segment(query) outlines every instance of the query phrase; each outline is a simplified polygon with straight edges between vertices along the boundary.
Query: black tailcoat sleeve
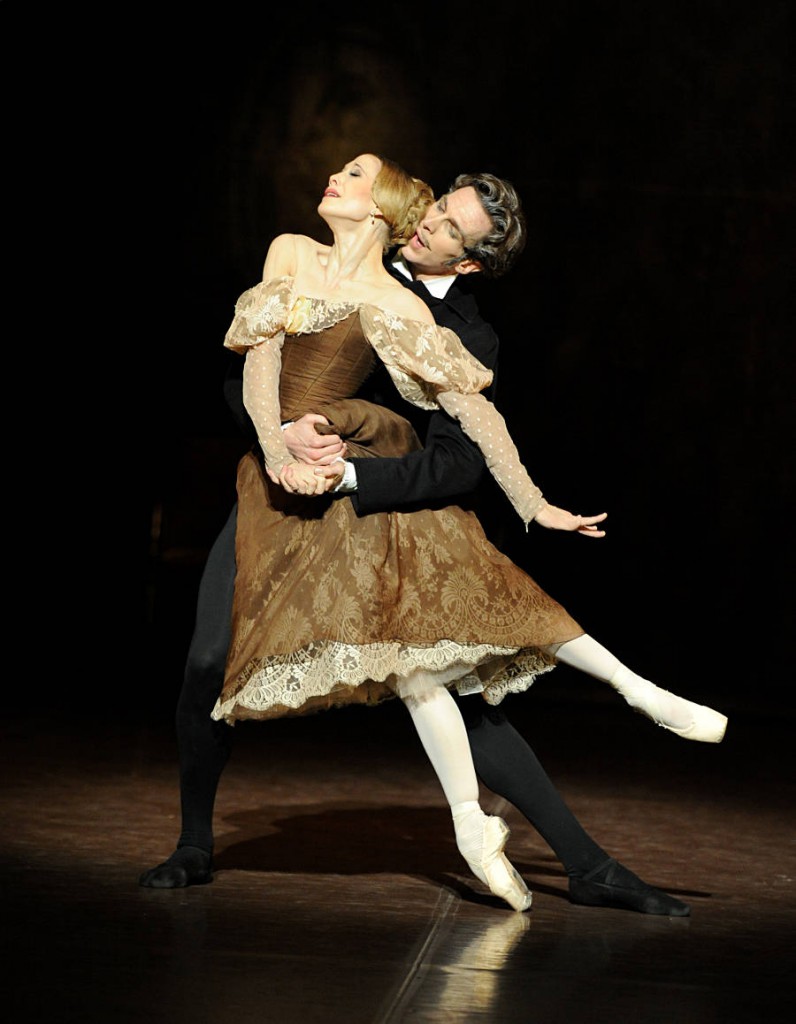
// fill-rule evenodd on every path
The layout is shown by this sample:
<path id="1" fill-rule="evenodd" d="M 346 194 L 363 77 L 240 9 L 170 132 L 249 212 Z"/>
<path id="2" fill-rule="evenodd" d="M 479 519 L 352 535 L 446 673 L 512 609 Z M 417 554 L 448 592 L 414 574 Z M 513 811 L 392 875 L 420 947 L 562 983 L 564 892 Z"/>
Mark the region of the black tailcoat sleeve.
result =
<path id="1" fill-rule="evenodd" d="M 428 507 L 436 503 L 446 503 L 469 504 L 466 499 L 482 480 L 485 468 L 483 455 L 454 419 L 441 410 L 428 413 L 417 409 L 401 398 L 386 373 L 375 379 L 384 386 L 374 388 L 372 398 L 410 420 L 425 447 L 402 457 L 354 460 L 357 477 L 357 490 L 350 497 L 358 514 L 399 509 L 407 510 L 413 506 Z M 481 316 L 465 277 L 458 277 L 443 299 L 435 298 L 422 284 L 398 277 L 401 282 L 415 292 L 426 302 L 438 324 L 454 331 L 468 350 L 486 367 L 496 373 L 498 352 L 498 338 L 493 328 Z M 495 379 L 484 395 L 494 401 Z"/>

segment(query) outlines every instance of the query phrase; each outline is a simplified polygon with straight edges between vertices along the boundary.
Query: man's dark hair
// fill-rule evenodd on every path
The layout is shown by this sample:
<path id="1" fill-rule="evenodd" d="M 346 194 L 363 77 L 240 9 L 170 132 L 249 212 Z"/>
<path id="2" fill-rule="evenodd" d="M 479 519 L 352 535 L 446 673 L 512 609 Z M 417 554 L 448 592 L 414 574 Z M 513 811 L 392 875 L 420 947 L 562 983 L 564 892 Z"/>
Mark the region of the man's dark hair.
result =
<path id="1" fill-rule="evenodd" d="M 473 245 L 464 245 L 464 257 L 479 262 L 485 276 L 493 279 L 502 276 L 512 267 L 524 249 L 526 240 L 526 222 L 519 197 L 512 183 L 485 172 L 473 174 L 460 174 L 451 184 L 449 192 L 470 186 L 474 188 L 486 213 L 492 222 L 493 228 L 488 235 Z"/>

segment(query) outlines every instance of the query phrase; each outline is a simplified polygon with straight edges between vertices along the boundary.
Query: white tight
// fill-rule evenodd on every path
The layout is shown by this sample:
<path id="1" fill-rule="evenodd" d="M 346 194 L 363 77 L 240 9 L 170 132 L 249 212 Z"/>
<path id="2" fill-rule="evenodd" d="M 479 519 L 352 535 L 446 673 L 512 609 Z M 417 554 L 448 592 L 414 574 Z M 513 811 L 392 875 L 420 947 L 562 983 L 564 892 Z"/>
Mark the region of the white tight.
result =
<path id="1" fill-rule="evenodd" d="M 620 693 L 632 708 L 647 708 L 650 701 L 654 701 L 655 717 L 664 719 L 668 725 L 678 728 L 686 728 L 692 720 L 693 706 L 687 701 L 658 687 L 626 667 L 609 651 L 588 635 L 584 634 L 560 646 L 555 653 L 557 660 L 607 683 Z"/>
<path id="2" fill-rule="evenodd" d="M 422 744 L 437 775 L 451 810 L 457 847 L 481 880 L 486 882 L 486 877 L 480 873 L 479 866 L 482 860 L 485 827 L 488 817 L 480 807 L 478 782 L 473 763 L 470 745 L 461 713 L 446 685 L 451 679 L 451 674 L 434 674 L 418 670 L 396 682 L 394 688 L 403 701 L 408 710 Z"/>
<path id="3" fill-rule="evenodd" d="M 446 798 L 450 806 L 478 800 L 479 789 L 466 730 L 460 711 L 445 684 L 433 674 L 418 670 L 410 676 L 398 681 L 395 688 L 408 710 L 422 744 L 442 786 Z"/>
<path id="4" fill-rule="evenodd" d="M 621 665 L 618 659 L 589 635 L 585 634 L 559 646 L 555 653 L 556 659 L 561 662 L 603 681 L 610 683 L 613 677 Z"/>

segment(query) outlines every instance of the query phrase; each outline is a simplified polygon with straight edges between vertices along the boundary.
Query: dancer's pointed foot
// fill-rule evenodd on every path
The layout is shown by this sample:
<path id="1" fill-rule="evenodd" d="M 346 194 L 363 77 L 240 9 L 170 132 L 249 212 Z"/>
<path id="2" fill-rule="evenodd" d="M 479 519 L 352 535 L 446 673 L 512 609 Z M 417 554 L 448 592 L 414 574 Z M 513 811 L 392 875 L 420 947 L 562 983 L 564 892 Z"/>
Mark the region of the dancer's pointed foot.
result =
<path id="1" fill-rule="evenodd" d="M 459 848 L 473 873 L 495 895 L 503 899 L 516 911 L 526 911 L 532 906 L 532 894 L 519 873 L 513 866 L 503 852 L 510 833 L 508 826 L 504 820 L 496 816 L 484 815 L 479 852 L 475 853 Z"/>
<path id="2" fill-rule="evenodd" d="M 689 905 L 646 883 L 614 859 L 610 858 L 580 878 L 571 877 L 569 881 L 569 898 L 573 904 L 607 907 L 635 911 L 647 914 L 680 917 L 690 916 Z"/>
<path id="3" fill-rule="evenodd" d="M 708 707 L 687 700 L 649 683 L 642 691 L 638 691 L 626 696 L 627 701 L 635 710 L 649 718 L 658 725 L 685 739 L 718 744 L 723 739 L 728 721 L 727 717 Z"/>
<path id="4" fill-rule="evenodd" d="M 177 848 L 173 854 L 164 862 L 143 872 L 139 878 L 139 885 L 156 888 L 179 888 L 208 883 L 213 879 L 212 863 L 212 855 L 201 848 L 186 846 Z"/>

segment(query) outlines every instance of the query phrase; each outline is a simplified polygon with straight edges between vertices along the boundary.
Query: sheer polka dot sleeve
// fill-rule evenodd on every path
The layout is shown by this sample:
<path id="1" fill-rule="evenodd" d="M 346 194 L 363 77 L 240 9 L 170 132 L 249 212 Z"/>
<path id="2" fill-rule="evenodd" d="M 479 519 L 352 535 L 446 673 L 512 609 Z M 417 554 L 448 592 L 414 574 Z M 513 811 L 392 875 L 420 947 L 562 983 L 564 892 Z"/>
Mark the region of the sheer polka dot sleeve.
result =
<path id="1" fill-rule="evenodd" d="M 280 417 L 279 384 L 281 369 L 281 351 L 285 336 L 284 331 L 292 301 L 293 278 L 281 277 L 259 283 L 242 294 L 237 301 L 233 320 L 227 332 L 224 343 L 226 347 L 245 356 L 243 379 L 243 398 L 245 407 L 255 426 L 267 467 L 277 473 L 287 464 L 295 461 L 290 455 L 284 443 Z"/>
<path id="2" fill-rule="evenodd" d="M 540 490 L 533 482 L 520 460 L 518 452 L 508 432 L 504 419 L 494 406 L 481 394 L 464 394 L 448 391 L 438 393 L 438 400 L 443 409 L 460 422 L 465 433 L 478 445 L 484 456 L 488 468 L 527 527 L 537 514 L 547 503 Z"/>
<path id="3" fill-rule="evenodd" d="M 284 333 L 279 333 L 248 349 L 246 353 L 243 377 L 243 396 L 244 404 L 255 427 L 267 468 L 278 474 L 282 468 L 295 461 L 285 445 L 280 416 L 279 383 L 281 368 L 281 351 Z"/>

